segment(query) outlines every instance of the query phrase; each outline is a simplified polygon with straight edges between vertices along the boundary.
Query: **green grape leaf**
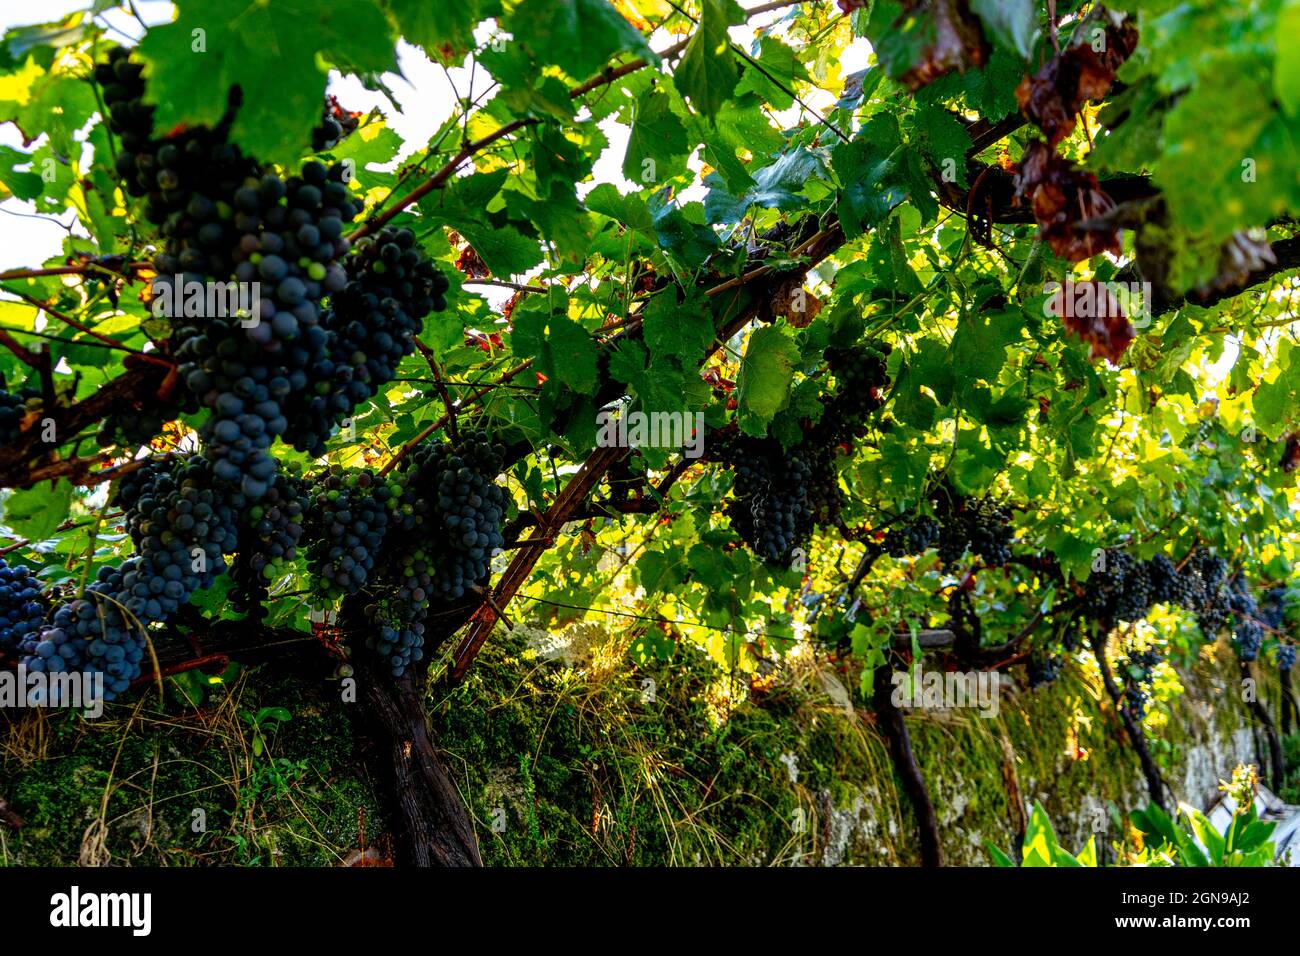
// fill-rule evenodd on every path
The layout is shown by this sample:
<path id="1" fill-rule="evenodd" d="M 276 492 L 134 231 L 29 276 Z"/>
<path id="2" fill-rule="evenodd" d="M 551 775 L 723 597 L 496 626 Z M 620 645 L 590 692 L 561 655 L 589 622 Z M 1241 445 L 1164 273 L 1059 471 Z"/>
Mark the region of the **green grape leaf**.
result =
<path id="1" fill-rule="evenodd" d="M 1295 41 L 1300 35 L 1300 1 L 1289 0 L 1278 13 L 1276 28 L 1276 59 L 1273 78 L 1276 95 L 1285 110 L 1293 117 L 1300 117 L 1300 45 Z"/>
<path id="2" fill-rule="evenodd" d="M 384 0 L 406 40 L 422 47 L 431 58 L 447 63 L 459 63 L 466 52 L 474 47 L 473 29 L 484 18 L 497 16 L 502 8 L 499 0 L 456 0 L 452 2 L 429 2 L 425 0 Z"/>
<path id="3" fill-rule="evenodd" d="M 623 168 L 623 176 L 630 181 L 648 185 L 660 183 L 685 172 L 689 148 L 686 131 L 680 119 L 672 110 L 670 96 L 647 89 L 637 102 L 635 118 L 631 127 Z"/>
<path id="4" fill-rule="evenodd" d="M 805 201 L 797 194 L 809 181 L 824 173 L 824 167 L 818 155 L 806 149 L 798 148 L 779 157 L 772 163 L 752 173 L 754 184 L 739 197 L 731 195 L 721 176 L 712 173 L 703 180 L 710 187 L 704 203 L 707 220 L 713 224 L 738 223 L 751 206 L 778 209 L 791 209 Z"/>
<path id="5" fill-rule="evenodd" d="M 598 72 L 617 54 L 630 53 L 657 63 L 658 58 L 641 34 L 606 0 L 524 0 L 506 17 L 505 26 L 519 42 L 526 44 L 531 52 L 545 62 L 554 62 L 575 78 L 585 79 Z"/>
<path id="6" fill-rule="evenodd" d="M 724 102 L 734 91 L 740 76 L 740 69 L 727 32 L 729 26 L 745 22 L 744 10 L 733 0 L 703 0 L 699 25 L 691 37 L 674 74 L 676 85 L 697 112 L 708 118 L 716 117 Z"/>
<path id="7" fill-rule="evenodd" d="M 907 199 L 907 191 L 901 182 L 895 151 L 878 146 L 861 137 L 850 142 L 837 145 L 832 152 L 832 165 L 843 186 L 840 196 L 838 208 L 841 226 L 849 238 L 853 238 L 874 227 L 887 217 L 892 208 Z"/>
<path id="8" fill-rule="evenodd" d="M 794 371 L 801 359 L 799 348 L 788 328 L 776 324 L 757 329 L 750 337 L 738 375 L 736 393 L 740 427 L 746 433 L 757 436 L 764 435 L 775 415 L 788 403 Z"/>
<path id="9" fill-rule="evenodd" d="M 328 62 L 350 72 L 396 70 L 395 48 L 386 17 L 373 0 L 323 4 L 310 0 L 278 0 L 274 3 L 250 3 L 246 0 L 193 0 L 181 3 L 177 21 L 150 29 L 138 45 L 139 56 L 147 63 L 148 98 L 158 106 L 154 127 L 166 131 L 183 124 L 216 124 L 226 110 L 228 91 L 238 85 L 243 97 L 232 128 L 232 138 L 259 159 L 290 162 L 300 156 L 321 116 L 326 76 L 323 67 Z"/>
<path id="10" fill-rule="evenodd" d="M 694 297 L 678 304 L 676 293 L 671 291 L 653 297 L 642 312 L 644 337 L 653 355 L 675 358 L 681 361 L 684 367 L 689 367 L 698 361 L 704 350 L 714 340 L 714 328 L 707 302 Z"/>
<path id="11" fill-rule="evenodd" d="M 680 209 L 671 201 L 671 191 L 665 188 L 651 195 L 648 201 L 655 234 L 662 249 L 685 267 L 697 268 L 721 245 L 718 237 L 707 225 L 693 220 L 690 214 L 702 212 L 702 207 L 696 202 Z"/>
<path id="12" fill-rule="evenodd" d="M 73 486 L 65 479 L 61 478 L 54 482 L 41 482 L 30 488 L 12 492 L 4 502 L 4 522 L 16 533 L 34 542 L 44 541 L 50 537 L 68 516 L 73 494 Z"/>
<path id="13" fill-rule="evenodd" d="M 1031 57 L 1038 33 L 1037 16 L 1033 0 L 971 0 L 970 9 L 982 21 L 985 34 L 1006 49 L 1016 52 L 1023 60 L 1028 61 Z"/>

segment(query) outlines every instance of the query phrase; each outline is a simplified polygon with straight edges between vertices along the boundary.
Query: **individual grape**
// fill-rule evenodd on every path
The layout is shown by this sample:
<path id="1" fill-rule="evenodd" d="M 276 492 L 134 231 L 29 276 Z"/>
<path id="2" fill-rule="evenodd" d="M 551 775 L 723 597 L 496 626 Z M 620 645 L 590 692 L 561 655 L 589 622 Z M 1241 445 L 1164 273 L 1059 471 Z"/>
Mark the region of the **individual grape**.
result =
<path id="1" fill-rule="evenodd" d="M 321 123 L 312 132 L 312 151 L 319 153 L 333 148 L 358 128 L 361 114 L 344 110 L 336 97 L 329 95 L 325 99 Z"/>

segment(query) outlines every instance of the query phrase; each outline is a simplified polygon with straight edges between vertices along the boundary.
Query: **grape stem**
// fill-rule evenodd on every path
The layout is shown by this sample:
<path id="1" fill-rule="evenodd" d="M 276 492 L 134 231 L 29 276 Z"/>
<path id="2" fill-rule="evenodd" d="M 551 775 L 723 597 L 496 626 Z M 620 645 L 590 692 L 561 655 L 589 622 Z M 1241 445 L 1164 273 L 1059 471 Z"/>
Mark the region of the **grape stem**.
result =
<path id="1" fill-rule="evenodd" d="M 417 337 L 412 336 L 412 341 L 425 359 L 434 377 L 432 381 L 443 402 L 448 430 L 454 441 L 459 441 L 459 433 L 455 407 L 448 390 L 443 381 L 443 374 L 437 363 L 431 350 Z"/>

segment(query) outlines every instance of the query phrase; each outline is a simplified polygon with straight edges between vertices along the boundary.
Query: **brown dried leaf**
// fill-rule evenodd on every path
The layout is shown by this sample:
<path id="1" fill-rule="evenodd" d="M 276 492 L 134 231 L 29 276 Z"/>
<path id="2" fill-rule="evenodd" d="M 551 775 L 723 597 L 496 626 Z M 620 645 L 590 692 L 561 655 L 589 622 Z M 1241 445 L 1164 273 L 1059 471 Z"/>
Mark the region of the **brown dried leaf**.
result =
<path id="1" fill-rule="evenodd" d="M 987 60 L 986 43 L 981 29 L 967 7 L 965 0 L 932 0 L 919 8 L 905 10 L 903 17 L 914 16 L 929 17 L 934 31 L 934 40 L 922 50 L 921 58 L 899 77 L 914 91 L 955 69 L 962 73 L 969 68 L 982 66 Z"/>
<path id="2" fill-rule="evenodd" d="M 1124 313 L 1123 308 L 1104 282 L 1097 281 L 1067 282 L 1048 303 L 1049 309 L 1060 318 L 1065 327 L 1090 346 L 1090 358 L 1103 357 L 1116 365 L 1135 336 L 1135 330 Z"/>
<path id="3" fill-rule="evenodd" d="M 1101 99 L 1108 93 L 1115 79 L 1115 73 L 1133 52 L 1138 38 L 1136 27 L 1127 19 L 1116 20 L 1116 15 L 1107 13 L 1109 20 L 1100 36 L 1085 29 L 1078 41 L 1047 62 L 1036 74 L 1024 78 L 1017 88 L 1016 95 L 1022 113 L 1041 130 L 1053 146 L 1069 135 L 1075 127 L 1077 114 L 1088 101 Z"/>
<path id="4" fill-rule="evenodd" d="M 1115 207 L 1113 201 L 1100 187 L 1094 174 L 1077 168 L 1042 141 L 1034 141 L 1027 147 L 1014 177 L 1018 203 L 1028 202 L 1040 227 L 1040 238 L 1048 243 L 1056 255 L 1069 261 L 1077 262 L 1107 251 L 1117 255 L 1122 251 L 1122 231 L 1108 221 L 1107 216 Z"/>
<path id="5" fill-rule="evenodd" d="M 1292 432 L 1286 436 L 1284 450 L 1279 465 L 1284 472 L 1290 473 L 1300 467 L 1300 433 Z"/>
<path id="6" fill-rule="evenodd" d="M 821 304 L 817 297 L 803 287 L 802 279 L 798 276 L 793 276 L 774 289 L 771 312 L 775 316 L 783 316 L 793 328 L 804 328 L 813 321 L 821 311 Z"/>

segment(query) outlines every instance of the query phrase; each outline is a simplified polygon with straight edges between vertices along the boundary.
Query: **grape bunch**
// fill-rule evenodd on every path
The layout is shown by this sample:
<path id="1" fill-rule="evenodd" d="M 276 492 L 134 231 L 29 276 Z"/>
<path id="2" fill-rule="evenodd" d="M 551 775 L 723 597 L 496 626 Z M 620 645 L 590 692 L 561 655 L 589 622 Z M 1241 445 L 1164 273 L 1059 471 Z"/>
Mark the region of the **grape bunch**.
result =
<path id="1" fill-rule="evenodd" d="M 891 528 L 884 537 L 882 544 L 887 553 L 894 557 L 900 557 L 922 554 L 940 539 L 941 527 L 938 521 L 928 515 L 917 515 L 898 527 Z"/>
<path id="2" fill-rule="evenodd" d="M 945 567 L 954 567 L 967 552 L 977 556 L 988 566 L 999 567 L 1006 564 L 1011 558 L 1011 545 L 1014 534 L 1010 513 L 989 497 L 967 502 L 946 512 L 940 524 L 938 535 L 938 553 Z"/>
<path id="3" fill-rule="evenodd" d="M 109 51 L 106 61 L 96 64 L 93 73 L 95 81 L 100 88 L 110 130 L 118 136 L 122 148 L 117 161 L 118 172 L 126 181 L 129 188 L 142 190 L 132 195 L 143 195 L 143 188 L 136 184 L 136 156 L 146 148 L 152 132 L 154 108 L 144 102 L 145 84 L 143 77 L 143 65 L 131 60 L 129 50 L 124 47 L 116 47 Z"/>
<path id="4" fill-rule="evenodd" d="M 415 510 L 414 531 L 407 534 L 421 547 L 430 548 L 437 556 L 436 566 L 431 569 L 430 594 L 444 601 L 458 601 L 489 578 L 491 557 L 505 545 L 501 530 L 506 508 L 506 493 L 495 481 L 503 466 L 505 449 L 483 430 L 462 431 L 457 442 L 429 442 L 417 447 L 408 460 L 403 483 L 426 502 Z"/>
<path id="5" fill-rule="evenodd" d="M 0 375 L 0 449 L 12 442 L 19 436 L 23 419 L 28 413 L 40 409 L 42 403 L 39 391 L 28 388 L 23 388 L 16 392 L 8 391 L 4 378 Z"/>
<path id="6" fill-rule="evenodd" d="M 891 346 L 881 343 L 869 343 L 846 348 L 832 347 L 825 352 L 829 368 L 835 378 L 836 388 L 833 394 L 824 404 L 825 408 L 818 429 L 822 437 L 834 443 L 852 440 L 860 435 L 863 422 L 884 404 L 883 391 L 889 384 L 886 359 Z"/>
<path id="7" fill-rule="evenodd" d="M 1193 609 L 1200 606 L 1198 597 L 1202 584 L 1191 567 L 1180 573 L 1168 556 L 1158 555 L 1149 561 L 1139 561 L 1121 549 L 1111 548 L 1106 550 L 1104 567 L 1091 575 L 1084 588 L 1083 601 L 1084 612 L 1088 617 L 1110 624 L 1119 621 L 1136 621 L 1144 619 L 1155 604 L 1175 605 Z"/>
<path id="8" fill-rule="evenodd" d="M 1294 667 L 1296 659 L 1296 645 L 1289 642 L 1279 643 L 1276 652 L 1277 666 L 1282 670 L 1290 670 Z"/>
<path id="9" fill-rule="evenodd" d="M 367 631 L 366 646 L 390 665 L 393 677 L 401 677 L 410 665 L 423 659 L 425 625 L 421 619 L 404 622 L 379 619 Z"/>
<path id="10" fill-rule="evenodd" d="M 24 564 L 10 566 L 4 558 L 0 558 L 0 650 L 13 653 L 28 635 L 41 627 L 47 617 L 49 606 L 42 593 L 39 581 Z"/>
<path id="11" fill-rule="evenodd" d="M 1029 686 L 1033 689 L 1055 681 L 1059 676 L 1064 663 L 1064 656 L 1041 649 L 1037 649 L 1029 655 L 1026 663 Z"/>
<path id="12" fill-rule="evenodd" d="M 165 424 L 177 417 L 175 413 L 161 406 L 138 409 L 127 407 L 113 409 L 104 417 L 96 436 L 97 443 L 102 449 L 112 446 L 137 447 L 149 444 L 162 430 Z"/>
<path id="13" fill-rule="evenodd" d="M 1251 662 L 1257 659 L 1264 635 L 1264 631 L 1259 620 L 1259 610 L 1256 600 L 1250 591 L 1244 575 L 1239 572 L 1229 580 L 1226 590 L 1228 608 L 1236 617 L 1234 624 L 1233 644 L 1239 659 L 1245 662 Z"/>
<path id="14" fill-rule="evenodd" d="M 302 167 L 302 175 L 284 180 L 270 173 L 238 187 L 229 198 L 241 235 L 232 256 L 234 280 L 262 291 L 249 316 L 173 317 L 179 346 L 176 351 L 188 387 L 213 413 L 200 430 L 222 480 L 237 486 L 252 500 L 265 493 L 276 465 L 268 451 L 276 435 L 321 452 L 324 435 L 287 435 L 301 408 L 314 402 L 329 403 L 340 417 L 370 393 L 352 382 L 351 367 L 339 367 L 330 357 L 331 336 L 323 326 L 320 301 L 325 294 L 341 290 L 347 283 L 346 271 L 335 260 L 350 248 L 342 228 L 360 209 L 342 181 L 342 170 L 310 161 Z"/>
<path id="15" fill-rule="evenodd" d="M 1154 557 L 1148 564 L 1148 573 L 1152 603 L 1193 610 L 1197 605 L 1199 590 L 1195 575 L 1191 573 L 1181 573 L 1171 559 L 1162 554 Z"/>
<path id="16" fill-rule="evenodd" d="M 734 497 L 728 504 L 726 510 L 733 528 L 758 556 L 774 565 L 789 565 L 795 548 L 806 546 L 814 524 L 814 508 L 807 495 L 814 473 L 797 448 L 787 453 L 775 439 L 759 439 L 739 434 L 728 439 L 719 453 L 734 469 Z"/>
<path id="17" fill-rule="evenodd" d="M 238 549 L 238 513 L 244 502 L 238 494 L 232 494 L 217 480 L 214 466 L 200 455 L 161 459 L 120 482 L 115 499 L 126 515 L 128 531 L 137 549 L 133 568 L 123 564 L 123 605 L 130 614 L 147 623 L 163 621 L 184 604 L 195 591 L 208 588 L 227 567 L 225 558 Z"/>
<path id="18" fill-rule="evenodd" d="M 103 696 L 107 701 L 126 689 L 130 680 L 139 675 L 139 666 L 145 651 L 145 642 L 127 621 L 117 597 L 123 590 L 121 569 L 105 565 L 99 568 L 96 580 L 87 587 L 83 595 L 60 605 L 51 612 L 48 625 L 27 635 L 19 647 L 22 665 L 30 672 L 53 674 L 78 671 L 97 672 L 104 676 Z M 56 690 L 45 700 L 35 702 L 56 705 L 63 703 Z"/>
<path id="19" fill-rule="evenodd" d="M 127 529 L 138 552 L 117 567 L 102 565 L 83 594 L 59 605 L 49 614 L 49 624 L 26 637 L 19 649 L 28 670 L 50 672 L 77 670 L 104 675 L 104 699 L 111 700 L 140 675 L 148 625 L 165 621 L 199 589 L 208 588 L 225 568 L 225 556 L 237 548 L 236 517 L 241 503 L 238 495 L 228 495 L 215 477 L 211 464 L 199 455 L 181 459 L 161 458 L 121 478 L 113 499 L 125 512 Z"/>
<path id="20" fill-rule="evenodd" d="M 1153 606 L 1152 578 L 1148 562 L 1131 560 L 1115 605 L 1115 618 L 1122 621 L 1137 621 L 1145 619 Z"/>
<path id="21" fill-rule="evenodd" d="M 367 470 L 348 471 L 335 467 L 322 478 L 313 492 L 308 509 L 308 564 L 318 586 L 327 599 L 356 593 L 368 582 L 387 531 L 391 493 L 388 485 Z"/>
<path id="22" fill-rule="evenodd" d="M 1121 705 L 1135 721 L 1140 721 L 1144 718 L 1150 699 L 1150 693 L 1154 678 L 1154 670 L 1161 660 L 1161 655 L 1152 647 L 1129 650 L 1120 671 L 1124 686 L 1124 697 Z"/>
<path id="23" fill-rule="evenodd" d="M 251 614 L 257 621 L 264 617 L 269 583 L 295 558 L 303 532 L 304 515 L 310 502 L 300 476 L 287 472 L 279 472 L 264 497 L 248 506 L 239 515 L 239 538 L 241 547 L 230 569 L 234 583 L 230 596 L 234 610 Z"/>
<path id="24" fill-rule="evenodd" d="M 348 185 L 346 167 L 310 161 L 287 180 L 245 155 L 226 139 L 240 100 L 236 91 L 218 127 L 187 127 L 164 137 L 153 138 L 153 110 L 143 103 L 144 79 L 127 54 L 116 50 L 95 72 L 107 104 L 110 126 L 123 143 L 117 167 L 131 195 L 145 198 L 144 217 L 160 226 L 166 247 L 156 258 L 155 302 L 170 302 L 171 345 L 187 390 L 212 412 L 201 428 L 206 454 L 216 465 L 218 478 L 255 501 L 268 491 L 276 465 L 269 451 L 276 437 L 318 456 L 336 425 L 393 376 L 428 311 L 445 308 L 446 279 L 416 248 L 409 230 L 384 229 L 344 265 L 340 260 L 352 249 L 343 229 L 363 208 Z M 128 424 L 134 439 L 158 418 Z M 195 304 L 190 288 L 201 290 L 205 301 Z"/>
<path id="25" fill-rule="evenodd" d="M 819 526 L 833 525 L 839 517 L 846 501 L 840 485 L 834 455 L 834 448 L 826 445 L 803 443 L 798 450 L 800 457 L 807 463 L 810 473 L 807 495 L 814 523 Z"/>
<path id="26" fill-rule="evenodd" d="M 331 306 L 321 320 L 328 337 L 329 353 L 318 366 L 316 381 L 330 383 L 327 389 L 316 383 L 314 391 L 295 392 L 286 406 L 287 424 L 284 440 L 313 455 L 324 454 L 324 441 L 337 423 L 394 376 L 400 360 L 414 351 L 414 339 L 430 311 L 445 311 L 448 279 L 416 249 L 414 235 L 409 229 L 386 228 L 376 235 L 363 238 L 347 261 L 347 281 L 342 289 L 332 290 Z"/>
<path id="27" fill-rule="evenodd" d="M 1286 626 L 1285 620 L 1288 600 L 1288 588 L 1281 586 L 1275 586 L 1266 591 L 1263 598 L 1259 603 L 1258 612 L 1258 618 L 1263 625 L 1275 632 L 1282 632 Z"/>

